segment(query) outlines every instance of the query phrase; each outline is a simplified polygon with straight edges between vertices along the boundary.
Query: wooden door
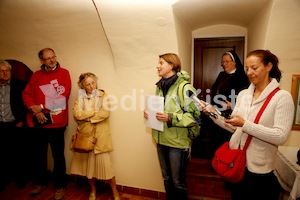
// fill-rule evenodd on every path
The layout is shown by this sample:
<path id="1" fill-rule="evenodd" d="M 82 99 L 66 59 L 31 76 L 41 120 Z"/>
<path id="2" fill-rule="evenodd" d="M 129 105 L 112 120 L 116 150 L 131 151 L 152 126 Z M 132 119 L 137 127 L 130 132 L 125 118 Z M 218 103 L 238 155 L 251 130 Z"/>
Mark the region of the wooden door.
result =
<path id="1" fill-rule="evenodd" d="M 242 63 L 244 63 L 244 53 L 245 37 L 223 37 L 221 38 L 202 38 L 194 40 L 194 71 L 193 84 L 196 89 L 201 89 L 197 92 L 201 91 L 198 97 L 206 101 L 210 102 L 210 90 L 220 71 L 224 70 L 221 66 L 221 58 L 224 53 L 230 50 L 235 50 L 241 60 Z M 206 131 L 205 124 L 205 119 L 204 124 L 201 129 L 201 133 L 199 137 L 193 142 L 192 149 L 192 157 L 203 158 L 207 158 L 210 154 L 208 146 L 210 145 L 209 142 L 208 132 Z"/>

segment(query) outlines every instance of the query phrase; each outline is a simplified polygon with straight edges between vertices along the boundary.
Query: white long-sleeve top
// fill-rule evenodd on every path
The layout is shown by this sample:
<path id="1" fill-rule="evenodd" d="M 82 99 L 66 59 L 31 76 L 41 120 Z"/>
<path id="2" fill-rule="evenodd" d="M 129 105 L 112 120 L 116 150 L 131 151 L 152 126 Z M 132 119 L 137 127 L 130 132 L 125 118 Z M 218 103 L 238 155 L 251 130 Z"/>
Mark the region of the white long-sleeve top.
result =
<path id="1" fill-rule="evenodd" d="M 238 114 L 246 120 L 244 125 L 236 130 L 232 136 L 230 142 L 230 146 L 233 148 L 237 148 L 240 143 L 242 148 L 247 138 L 248 134 L 253 136 L 247 151 L 247 166 L 248 170 L 254 173 L 262 174 L 271 172 L 274 168 L 274 167 L 278 145 L 283 145 L 287 139 L 292 127 L 294 115 L 294 103 L 291 94 L 284 90 L 279 90 L 272 98 L 262 115 L 257 125 L 254 121 L 258 113 L 264 102 L 270 93 L 280 85 L 275 78 L 268 85 L 261 94 L 257 100 L 253 100 L 253 94 L 255 87 L 252 83 L 247 90 L 246 89 L 240 92 L 237 98 L 237 102 L 232 114 Z"/>

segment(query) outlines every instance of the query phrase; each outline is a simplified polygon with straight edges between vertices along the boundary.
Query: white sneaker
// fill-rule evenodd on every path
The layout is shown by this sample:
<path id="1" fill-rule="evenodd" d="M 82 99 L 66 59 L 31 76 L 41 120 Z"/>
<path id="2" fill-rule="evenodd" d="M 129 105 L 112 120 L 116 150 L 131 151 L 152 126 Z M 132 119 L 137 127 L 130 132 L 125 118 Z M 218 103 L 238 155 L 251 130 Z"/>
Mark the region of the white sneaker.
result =
<path id="1" fill-rule="evenodd" d="M 94 193 L 90 193 L 89 198 L 89 200 L 96 200 L 96 194 Z"/>

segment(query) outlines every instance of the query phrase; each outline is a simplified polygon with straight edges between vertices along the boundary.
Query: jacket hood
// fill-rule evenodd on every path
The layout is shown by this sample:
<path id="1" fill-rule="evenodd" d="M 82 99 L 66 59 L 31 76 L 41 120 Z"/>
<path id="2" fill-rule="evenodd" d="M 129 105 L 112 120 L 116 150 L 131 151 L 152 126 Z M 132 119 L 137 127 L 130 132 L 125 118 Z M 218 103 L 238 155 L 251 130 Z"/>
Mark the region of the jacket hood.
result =
<path id="1" fill-rule="evenodd" d="M 190 81 L 190 76 L 186 71 L 182 70 L 179 72 L 177 72 L 178 80 L 180 80 L 178 79 L 182 80 Z"/>

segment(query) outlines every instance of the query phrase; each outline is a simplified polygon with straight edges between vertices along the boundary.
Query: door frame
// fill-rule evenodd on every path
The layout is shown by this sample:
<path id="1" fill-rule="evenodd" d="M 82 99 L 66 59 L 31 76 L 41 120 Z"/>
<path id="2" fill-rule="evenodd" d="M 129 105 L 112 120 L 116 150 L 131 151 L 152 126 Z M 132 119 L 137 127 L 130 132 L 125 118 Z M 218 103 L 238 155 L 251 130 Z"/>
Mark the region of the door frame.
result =
<path id="1" fill-rule="evenodd" d="M 194 36 L 192 39 L 192 45 L 191 62 L 192 63 L 191 65 L 190 82 L 193 83 L 194 83 L 194 78 L 195 62 L 194 64 L 195 56 L 194 54 L 195 50 L 195 39 L 213 38 L 222 38 L 239 37 L 244 37 L 245 40 L 244 45 L 244 57 L 245 58 L 241 59 L 245 61 L 247 53 L 247 40 L 248 42 L 247 34 L 238 34 L 234 35 L 220 35 L 216 36 L 206 35 L 208 36 L 202 35 L 204 36 L 198 37 Z M 242 63 L 243 65 L 246 63 Z"/>
<path id="2" fill-rule="evenodd" d="M 243 38 L 243 46 L 239 45 L 238 49 L 243 50 L 243 59 L 240 54 L 239 56 L 244 66 L 244 63 L 246 55 L 246 44 L 247 40 L 246 36 L 229 36 L 223 37 L 219 36 L 221 37 L 201 37 L 193 38 L 192 59 L 191 78 L 191 82 L 197 90 L 198 89 L 205 89 L 206 86 L 201 83 L 197 84 L 194 84 L 195 80 L 195 56 L 196 51 L 195 46 L 195 41 L 198 39 L 203 39 L 203 40 L 207 39 L 218 40 L 222 40 L 227 39 L 231 42 L 239 38 L 239 39 Z M 209 157 L 210 153 L 209 146 L 210 145 L 209 134 L 204 125 L 204 127 L 201 131 L 201 136 L 194 140 L 192 146 L 192 158 L 200 158 L 204 159 Z M 197 97 L 201 98 L 206 95 L 204 91 L 201 91 L 201 94 Z M 213 59 L 217 59 L 221 61 L 221 55 L 215 57 L 217 58 L 211 58 Z M 204 83 L 210 83 L 209 79 Z M 205 46 L 201 46 L 199 47 L 204 49 Z M 217 77 L 219 72 L 215 72 Z M 216 47 L 213 45 L 211 45 L 211 47 Z M 225 48 L 227 47 L 225 44 Z M 202 71 L 204 71 L 202 67 Z M 203 73 L 201 76 L 203 77 Z M 203 53 L 202 49 L 201 52 Z M 240 41 L 239 44 L 241 44 Z M 203 62 L 201 65 L 202 66 Z"/>

